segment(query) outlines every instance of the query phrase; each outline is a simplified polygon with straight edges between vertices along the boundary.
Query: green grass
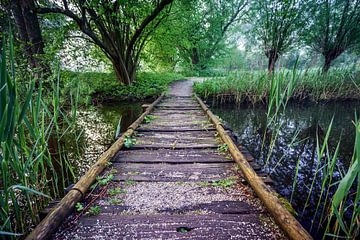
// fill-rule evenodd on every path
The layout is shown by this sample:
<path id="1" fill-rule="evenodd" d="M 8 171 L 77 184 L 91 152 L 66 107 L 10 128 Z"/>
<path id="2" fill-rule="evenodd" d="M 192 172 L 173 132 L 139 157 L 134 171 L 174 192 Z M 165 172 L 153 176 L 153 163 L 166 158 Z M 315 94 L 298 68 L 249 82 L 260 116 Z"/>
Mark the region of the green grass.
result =
<path id="1" fill-rule="evenodd" d="M 281 92 L 285 91 L 286 84 L 287 80 L 294 79 L 294 84 L 292 93 L 290 99 L 301 101 L 308 100 L 317 102 L 318 101 L 340 100 L 351 99 L 360 99 L 360 72 L 343 69 L 334 69 L 325 75 L 318 71 L 314 70 L 310 71 L 296 71 L 282 70 L 275 73 L 274 76 L 269 76 L 267 72 L 263 71 L 245 71 L 232 73 L 225 77 L 220 77 L 208 79 L 203 82 L 194 84 L 194 89 L 197 94 L 204 98 L 214 97 L 223 102 L 228 101 L 239 103 L 249 103 L 253 104 L 260 103 L 268 103 L 271 89 L 270 88 L 272 81 L 281 81 L 285 83 L 280 88 Z"/>
<path id="2" fill-rule="evenodd" d="M 181 75 L 176 73 L 163 73 L 141 72 L 137 74 L 135 83 L 129 86 L 121 85 L 113 73 L 85 72 L 64 72 L 62 75 L 64 89 L 71 89 L 71 85 L 68 84 L 75 81 L 80 85 L 80 95 L 82 103 L 132 100 L 140 100 L 148 98 L 153 98 L 159 96 L 160 94 L 168 89 L 168 85 L 174 81 L 185 78 Z"/>

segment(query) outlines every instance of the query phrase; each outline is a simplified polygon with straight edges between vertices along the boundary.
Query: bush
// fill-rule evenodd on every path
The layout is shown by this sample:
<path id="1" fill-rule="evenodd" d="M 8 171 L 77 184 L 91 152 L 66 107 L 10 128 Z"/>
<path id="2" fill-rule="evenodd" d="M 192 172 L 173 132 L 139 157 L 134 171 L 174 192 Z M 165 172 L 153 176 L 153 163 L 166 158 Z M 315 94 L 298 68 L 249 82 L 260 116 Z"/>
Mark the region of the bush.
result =
<path id="1" fill-rule="evenodd" d="M 70 91 L 75 81 L 79 85 L 81 103 L 99 102 L 133 100 L 141 100 L 149 98 L 155 98 L 168 89 L 169 84 L 176 80 L 183 79 L 182 75 L 175 73 L 163 73 L 141 72 L 137 74 L 136 81 L 130 86 L 123 85 L 118 81 L 113 73 L 85 72 L 64 72 L 62 76 L 65 91 Z"/>

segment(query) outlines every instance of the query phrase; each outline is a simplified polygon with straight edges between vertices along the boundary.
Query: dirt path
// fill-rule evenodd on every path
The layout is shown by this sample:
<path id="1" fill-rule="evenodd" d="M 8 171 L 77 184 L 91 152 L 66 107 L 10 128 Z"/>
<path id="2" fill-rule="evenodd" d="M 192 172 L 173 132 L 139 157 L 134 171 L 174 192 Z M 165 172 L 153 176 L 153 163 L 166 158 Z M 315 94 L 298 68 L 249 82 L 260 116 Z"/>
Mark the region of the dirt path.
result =
<path id="1" fill-rule="evenodd" d="M 62 227 L 52 238 L 57 239 L 215 239 L 281 239 L 283 236 L 251 189 L 246 185 L 234 162 L 223 149 L 218 147 L 222 144 L 216 136 L 216 132 L 197 102 L 191 97 L 193 81 L 181 81 L 174 83 L 168 96 L 156 107 L 147 123 L 143 123 L 137 130 L 136 137 L 136 144 L 129 149 L 120 151 L 114 159 L 112 166 L 104 175 L 113 174 L 113 180 L 108 187 L 107 193 L 93 204 L 102 211 L 93 216 L 82 216 L 76 225 L 69 228 Z M 251 158 L 246 151 L 250 162 L 256 168 Z"/>

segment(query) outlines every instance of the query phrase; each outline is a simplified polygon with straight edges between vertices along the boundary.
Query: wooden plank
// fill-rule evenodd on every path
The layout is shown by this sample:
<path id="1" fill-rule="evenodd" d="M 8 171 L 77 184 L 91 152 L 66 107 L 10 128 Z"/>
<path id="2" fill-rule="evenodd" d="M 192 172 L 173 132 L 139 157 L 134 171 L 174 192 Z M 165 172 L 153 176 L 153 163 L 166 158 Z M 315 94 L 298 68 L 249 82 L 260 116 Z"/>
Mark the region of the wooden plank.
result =
<path id="1" fill-rule="evenodd" d="M 162 115 L 179 114 L 186 116 L 190 116 L 188 117 L 195 116 L 201 116 L 206 117 L 202 111 L 194 110 L 190 110 L 185 112 L 181 110 L 175 110 L 171 111 L 159 109 L 154 109 L 154 110 L 151 115 L 162 114 Z"/>
<path id="2" fill-rule="evenodd" d="M 185 214 L 189 212 L 196 211 L 205 211 L 210 213 L 231 214 L 250 214 L 259 213 L 263 212 L 257 209 L 245 202 L 241 201 L 212 201 L 214 202 L 206 203 L 202 203 L 194 205 L 189 205 L 179 208 L 166 208 L 160 211 L 161 213 L 174 214 Z"/>
<path id="3" fill-rule="evenodd" d="M 163 111 L 177 111 L 175 110 L 188 111 L 194 110 L 197 111 L 201 111 L 201 109 L 197 107 L 185 107 L 181 108 L 171 107 L 158 107 L 160 108 L 156 108 Z"/>
<path id="4" fill-rule="evenodd" d="M 204 129 L 202 130 L 210 129 L 214 129 L 214 127 L 212 124 L 206 123 L 208 124 L 195 123 L 189 124 L 191 123 L 183 124 L 178 120 L 176 121 L 169 122 L 163 123 L 158 122 L 160 123 L 155 122 L 150 124 L 143 124 L 139 126 L 139 129 L 160 129 L 164 128 L 169 129 L 177 129 L 175 128 L 184 129 Z"/>
<path id="5" fill-rule="evenodd" d="M 136 150 L 137 149 L 175 149 L 173 150 L 178 149 L 176 150 L 183 149 L 217 149 L 219 145 L 215 144 L 195 144 L 197 145 L 191 144 L 153 144 L 145 145 L 137 144 L 133 146 L 130 149 Z"/>
<path id="6" fill-rule="evenodd" d="M 217 150 L 208 149 L 204 150 L 202 149 L 192 150 L 178 150 L 160 149 L 155 151 L 149 150 L 123 151 L 119 151 L 112 161 L 114 162 L 135 163 L 171 163 L 175 164 L 184 163 L 210 163 L 229 162 L 233 162 L 233 160 L 226 157 L 226 155 L 218 153 Z"/>
<path id="7" fill-rule="evenodd" d="M 264 224 L 258 214 L 243 214 L 239 215 L 233 214 L 186 215 L 118 215 L 100 214 L 93 217 L 81 218 L 78 226 L 72 231 L 64 231 L 62 235 L 57 235 L 54 239 L 125 239 L 217 239 L 221 240 L 234 239 L 276 239 L 273 233 Z"/>
<path id="8" fill-rule="evenodd" d="M 215 132 L 211 131 L 193 132 L 159 132 L 153 131 L 155 132 L 151 132 L 137 133 L 135 137 L 138 143 L 142 142 L 157 141 L 159 142 L 157 143 L 169 142 L 173 143 L 172 142 L 176 141 L 179 143 L 189 143 L 187 142 L 196 143 L 216 143 Z"/>
<path id="9" fill-rule="evenodd" d="M 204 181 L 215 181 L 223 179 L 230 177 L 234 175 L 234 163 L 223 163 L 201 164 L 197 163 L 191 164 L 180 164 L 176 165 L 170 164 L 148 164 L 126 163 L 114 163 L 113 167 L 119 171 L 114 175 L 114 181 L 123 181 L 127 180 L 142 181 L 173 182 L 181 181 L 185 182 Z"/>
<path id="10" fill-rule="evenodd" d="M 205 132 L 209 131 L 213 131 L 216 129 L 214 128 L 191 128 L 181 127 L 181 128 L 173 126 L 169 127 L 159 127 L 155 126 L 155 127 L 150 126 L 147 128 L 143 128 L 141 127 L 136 130 L 139 132 L 201 132 L 205 131 Z"/>

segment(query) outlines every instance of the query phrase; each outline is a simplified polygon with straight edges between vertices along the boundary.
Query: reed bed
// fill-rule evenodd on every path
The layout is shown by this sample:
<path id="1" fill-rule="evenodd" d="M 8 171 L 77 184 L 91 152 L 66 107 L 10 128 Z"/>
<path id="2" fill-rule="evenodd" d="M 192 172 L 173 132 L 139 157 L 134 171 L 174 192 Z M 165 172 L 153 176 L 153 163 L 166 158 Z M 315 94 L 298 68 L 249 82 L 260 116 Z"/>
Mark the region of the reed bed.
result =
<path id="1" fill-rule="evenodd" d="M 321 137 L 316 131 L 316 146 L 315 171 L 308 190 L 303 209 L 296 214 L 300 217 L 310 205 L 309 203 L 310 199 L 316 199 L 315 209 L 310 210 L 314 213 L 309 231 L 318 237 L 319 231 L 323 238 L 344 239 L 358 239 L 360 232 L 360 123 L 355 112 L 355 119 L 354 123 L 355 139 L 353 154 L 348 170 L 340 169 L 337 164 L 338 156 L 340 150 L 340 139 L 335 149 L 330 147 L 329 138 L 330 140 L 333 121 L 330 122 L 325 134 Z M 267 98 L 267 128 L 264 132 L 262 150 L 266 144 L 269 151 L 261 151 L 268 156 L 261 157 L 266 159 L 264 167 L 270 172 L 274 169 L 268 169 L 267 160 L 274 154 L 272 150 L 278 140 L 282 126 L 281 116 L 283 115 L 289 101 L 300 94 L 299 89 L 303 89 L 304 84 L 311 80 L 304 81 L 304 73 L 299 72 L 294 69 L 292 72 L 284 72 L 274 76 L 262 76 L 267 79 L 270 78 L 269 82 Z M 351 92 L 350 86 L 356 86 L 356 82 L 352 75 L 342 75 L 341 78 L 333 75 L 321 76 L 321 80 L 327 83 L 317 83 L 319 87 L 313 87 L 314 91 L 309 91 L 314 99 L 321 100 L 329 100 L 329 96 L 334 99 L 345 98 L 345 91 Z M 296 191 L 297 179 L 299 172 L 299 164 L 298 162 L 292 184 L 294 192 Z M 321 185 L 320 195 L 314 191 L 315 183 L 316 179 L 320 179 Z M 298 133 L 295 132 L 292 142 L 288 147 L 290 148 L 294 142 L 300 141 Z M 352 91 L 351 98 L 357 97 L 358 92 Z M 270 142 L 266 135 L 268 131 L 272 132 Z M 341 172 L 340 176 L 335 176 L 335 172 Z M 351 81 L 352 84 L 346 85 L 345 81 Z M 330 89 L 335 89 L 330 94 Z M 335 91 L 336 87 L 340 89 Z"/>
<path id="2" fill-rule="evenodd" d="M 360 100 L 360 71 L 356 71 L 348 69 L 334 69 L 323 75 L 320 70 L 282 70 L 270 75 L 264 71 L 242 71 L 229 73 L 227 77 L 218 77 L 210 78 L 202 82 L 195 83 L 194 88 L 195 92 L 203 98 L 214 98 L 221 102 L 230 102 L 256 104 L 260 103 L 264 104 L 268 103 L 270 96 L 270 88 L 272 80 L 278 82 L 285 86 L 289 79 L 294 78 L 294 88 L 290 99 L 298 101 L 312 101 L 316 102 L 323 101 L 343 100 L 354 99 Z"/>
<path id="3" fill-rule="evenodd" d="M 59 84 L 60 80 L 59 74 L 53 77 L 46 90 L 41 81 L 29 80 L 27 84 L 19 83 L 16 74 L 14 59 L 14 49 L 11 37 L 9 41 L 5 41 L 1 52 L 0 69 L 0 239 L 18 238 L 31 231 L 31 227 L 39 221 L 38 214 L 41 209 L 46 206 L 51 199 L 64 195 L 64 190 L 75 177 L 74 170 L 67 154 L 63 147 L 64 139 L 79 139 L 75 124 L 78 94 L 76 86 L 69 96 L 66 111 L 62 106 L 61 93 Z M 73 145 L 77 145 L 75 140 Z"/>

